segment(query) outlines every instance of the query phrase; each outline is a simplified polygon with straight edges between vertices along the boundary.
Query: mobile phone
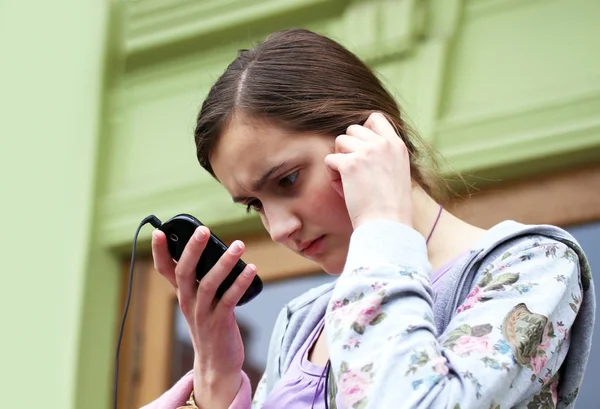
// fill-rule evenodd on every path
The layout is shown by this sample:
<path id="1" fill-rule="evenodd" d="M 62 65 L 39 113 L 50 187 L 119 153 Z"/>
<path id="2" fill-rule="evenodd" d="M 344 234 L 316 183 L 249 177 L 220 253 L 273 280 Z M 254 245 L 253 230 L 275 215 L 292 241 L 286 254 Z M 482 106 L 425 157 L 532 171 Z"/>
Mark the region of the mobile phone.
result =
<path id="1" fill-rule="evenodd" d="M 178 261 L 187 243 L 194 233 L 196 228 L 203 225 L 198 219 L 188 214 L 179 214 L 164 222 L 159 229 L 165 233 L 167 240 L 167 245 L 172 258 Z M 196 267 L 196 278 L 198 282 L 208 273 L 226 251 L 227 247 L 218 237 L 211 232 L 210 237 Z M 216 297 L 220 299 L 246 267 L 246 263 L 240 259 L 219 287 L 216 293 Z M 263 283 L 259 276 L 255 275 L 254 279 L 246 291 L 237 304 L 239 306 L 245 304 L 257 296 L 263 290 Z"/>

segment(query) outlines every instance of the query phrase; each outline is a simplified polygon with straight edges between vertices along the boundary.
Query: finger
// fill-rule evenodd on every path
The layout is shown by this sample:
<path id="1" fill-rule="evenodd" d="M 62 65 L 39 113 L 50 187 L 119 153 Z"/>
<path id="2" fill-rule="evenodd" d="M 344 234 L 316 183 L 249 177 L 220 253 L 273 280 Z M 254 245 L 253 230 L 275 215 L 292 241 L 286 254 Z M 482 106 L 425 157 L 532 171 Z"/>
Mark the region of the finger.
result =
<path id="1" fill-rule="evenodd" d="M 200 281 L 197 291 L 197 302 L 196 313 L 198 317 L 203 316 L 211 310 L 215 306 L 214 301 L 217 290 L 241 257 L 245 249 L 244 243 L 236 239 L 232 244 L 211 269 Z"/>
<path id="2" fill-rule="evenodd" d="M 175 275 L 175 268 L 176 264 L 173 260 L 168 250 L 165 233 L 157 229 L 152 234 L 152 240 L 151 245 L 152 251 L 152 255 L 154 262 L 154 267 L 161 275 L 167 279 L 176 290 L 177 286 Z"/>
<path id="3" fill-rule="evenodd" d="M 399 137 L 394 128 L 391 124 L 383 114 L 379 112 L 373 112 L 368 118 L 364 125 L 364 126 L 372 131 L 377 134 L 383 136 L 387 138 L 391 138 L 398 139 Z"/>
<path id="4" fill-rule="evenodd" d="M 356 152 L 364 148 L 367 143 L 363 140 L 354 136 L 346 135 L 341 135 L 336 138 L 335 143 L 336 152 L 347 153 Z"/>
<path id="5" fill-rule="evenodd" d="M 330 154 L 326 155 L 324 160 L 326 165 L 331 171 L 335 172 L 340 173 L 339 167 L 343 165 L 344 155 L 348 155 L 344 153 L 333 153 L 335 154 Z"/>
<path id="6" fill-rule="evenodd" d="M 330 182 L 335 191 L 343 198 L 345 197 L 344 195 L 343 186 L 342 182 L 341 175 L 338 171 L 332 169 L 331 167 L 326 165 L 325 168 L 329 176 Z"/>
<path id="7" fill-rule="evenodd" d="M 348 127 L 346 131 L 346 134 L 362 140 L 366 142 L 373 141 L 374 138 L 382 138 L 373 131 L 367 127 L 355 124 Z"/>
<path id="8" fill-rule="evenodd" d="M 180 297 L 184 299 L 193 299 L 196 294 L 196 267 L 209 239 L 210 232 L 206 226 L 199 226 L 196 230 L 186 245 L 179 259 L 175 269 L 177 285 L 180 291 Z"/>
<path id="9" fill-rule="evenodd" d="M 251 284 L 257 271 L 255 266 L 252 264 L 248 264 L 227 291 L 223 295 L 216 308 L 216 313 L 227 313 L 234 308 L 245 293 Z"/>

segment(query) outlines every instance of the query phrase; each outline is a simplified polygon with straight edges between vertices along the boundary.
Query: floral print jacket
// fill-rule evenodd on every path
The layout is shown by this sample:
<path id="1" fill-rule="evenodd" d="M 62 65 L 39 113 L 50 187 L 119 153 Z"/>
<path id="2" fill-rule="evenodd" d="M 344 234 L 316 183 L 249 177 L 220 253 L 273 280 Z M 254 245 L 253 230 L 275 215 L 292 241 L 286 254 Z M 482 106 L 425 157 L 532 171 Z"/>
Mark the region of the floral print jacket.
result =
<path id="1" fill-rule="evenodd" d="M 459 265 L 443 277 L 446 294 L 434 295 L 429 277 L 431 269 L 423 236 L 405 226 L 391 221 L 377 221 L 360 226 L 353 234 L 345 269 L 335 283 L 314 289 L 287 304 L 280 313 L 272 335 L 267 368 L 251 402 L 247 377 L 230 409 L 259 409 L 276 382 L 280 379 L 303 340 L 325 314 L 325 331 L 337 393 L 338 409 L 425 408 L 472 409 L 537 408 L 572 408 L 589 356 L 595 307 L 594 289 L 589 268 L 582 251 L 568 233 L 548 225 L 567 239 L 559 240 L 533 233 L 513 238 L 518 231 L 526 232 L 526 226 L 508 221 L 493 227 L 483 240 L 483 247 L 500 244 L 497 250 L 484 249 L 487 254 L 477 265 Z M 192 388 L 191 372 L 145 409 L 174 409 L 186 403 Z M 473 282 L 464 285 L 466 292 L 457 297 L 456 282 L 474 271 Z"/>
<path id="2" fill-rule="evenodd" d="M 369 238 L 369 229 L 381 230 L 383 226 L 367 225 L 358 229 L 352 239 L 349 260 L 333 291 L 332 298 L 326 313 L 326 334 L 339 395 L 348 408 L 390 408 L 394 407 L 427 408 L 555 408 L 558 404 L 558 386 L 561 379 L 561 366 L 565 360 L 570 344 L 570 330 L 581 306 L 583 289 L 578 256 L 569 246 L 551 238 L 533 235 L 526 240 L 520 240 L 500 253 L 484 268 L 477 281 L 443 333 L 437 334 L 433 313 L 434 300 L 429 277 L 430 268 L 423 238 L 412 229 L 387 222 L 385 238 L 397 243 L 394 249 L 384 246 L 375 246 L 364 240 Z"/>

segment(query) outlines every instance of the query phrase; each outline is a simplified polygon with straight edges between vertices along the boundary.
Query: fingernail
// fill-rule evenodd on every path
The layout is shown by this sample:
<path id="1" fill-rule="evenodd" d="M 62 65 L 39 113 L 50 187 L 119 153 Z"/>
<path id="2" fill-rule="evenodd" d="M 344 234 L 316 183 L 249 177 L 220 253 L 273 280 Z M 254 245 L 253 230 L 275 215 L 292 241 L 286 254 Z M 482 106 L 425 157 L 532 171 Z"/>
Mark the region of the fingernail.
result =
<path id="1" fill-rule="evenodd" d="M 234 254 L 238 254 L 241 252 L 242 248 L 241 244 L 237 241 L 233 243 L 230 248 L 232 253 Z"/>
<path id="2" fill-rule="evenodd" d="M 195 232 L 196 239 L 201 240 L 204 238 L 205 234 L 204 230 L 199 227 L 198 227 Z"/>
<path id="3" fill-rule="evenodd" d="M 254 266 L 252 265 L 248 265 L 246 269 L 245 268 L 244 273 L 246 276 L 250 276 L 254 275 L 254 274 L 256 270 Z"/>

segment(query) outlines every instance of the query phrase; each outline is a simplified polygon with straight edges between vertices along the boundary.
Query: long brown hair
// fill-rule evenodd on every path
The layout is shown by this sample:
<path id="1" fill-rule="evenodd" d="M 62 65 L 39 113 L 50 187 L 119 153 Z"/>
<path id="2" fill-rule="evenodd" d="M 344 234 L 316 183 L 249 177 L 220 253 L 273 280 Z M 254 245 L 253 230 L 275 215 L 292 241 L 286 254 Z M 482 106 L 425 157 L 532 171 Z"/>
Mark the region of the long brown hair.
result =
<path id="1" fill-rule="evenodd" d="M 304 29 L 291 29 L 272 33 L 266 40 L 250 50 L 240 50 L 236 58 L 211 88 L 198 116 L 195 137 L 198 159 L 201 165 L 214 176 L 214 172 L 210 163 L 210 156 L 216 142 L 227 126 L 234 114 L 269 122 L 291 132 L 324 134 L 334 137 L 341 134 L 352 124 L 363 124 L 372 112 L 378 111 L 384 114 L 409 149 L 411 161 L 411 177 L 429 194 L 438 201 L 443 201 L 449 187 L 440 173 L 437 154 L 425 141 L 412 131 L 402 118 L 398 104 L 369 67 L 356 56 L 338 43 L 326 37 Z"/>

